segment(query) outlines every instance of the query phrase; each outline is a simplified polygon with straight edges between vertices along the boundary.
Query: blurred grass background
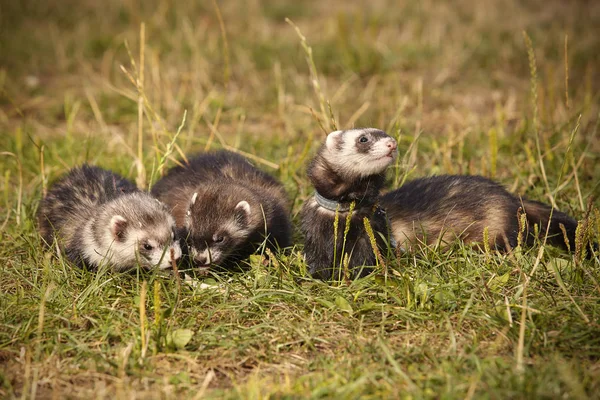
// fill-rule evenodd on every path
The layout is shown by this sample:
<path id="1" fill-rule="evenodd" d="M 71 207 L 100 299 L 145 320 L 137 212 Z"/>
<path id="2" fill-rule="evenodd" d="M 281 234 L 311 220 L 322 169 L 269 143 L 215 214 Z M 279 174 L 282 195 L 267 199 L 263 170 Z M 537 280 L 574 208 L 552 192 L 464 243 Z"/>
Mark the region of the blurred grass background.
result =
<path id="1" fill-rule="evenodd" d="M 258 166 L 282 179 L 291 196 L 294 218 L 311 191 L 303 167 L 332 122 L 328 105 L 322 110 L 319 95 L 329 103 L 337 127 L 375 126 L 399 138 L 401 160 L 390 176 L 390 188 L 404 179 L 443 173 L 481 174 L 497 179 L 514 192 L 553 204 L 580 219 L 600 189 L 599 91 L 600 79 L 600 3 L 593 1 L 319 1 L 118 1 L 25 1 L 0 3 L 0 207 L 2 244 L 0 270 L 0 397 L 172 397 L 285 398 L 310 397 L 587 398 L 600 391 L 599 269 L 597 259 L 581 262 L 548 249 L 539 269 L 535 249 L 518 258 L 480 255 L 460 247 L 447 255 L 433 251 L 389 261 L 396 274 L 383 282 L 377 274 L 348 286 L 330 286 L 302 278 L 301 247 L 265 267 L 257 258 L 247 275 L 216 279 L 219 290 L 191 289 L 159 276 L 119 276 L 85 273 L 47 255 L 39 246 L 32 215 L 47 184 L 73 166 L 86 161 L 116 170 L 146 186 L 163 157 L 221 147 L 240 149 L 253 157 Z M 315 93 L 308 61 L 297 32 L 285 19 L 295 22 L 311 48 L 321 93 Z M 168 148 L 186 112 L 185 122 L 171 154 Z M 144 326 L 139 303 L 147 304 L 149 319 Z M 173 336 L 194 334 L 175 345 Z"/>

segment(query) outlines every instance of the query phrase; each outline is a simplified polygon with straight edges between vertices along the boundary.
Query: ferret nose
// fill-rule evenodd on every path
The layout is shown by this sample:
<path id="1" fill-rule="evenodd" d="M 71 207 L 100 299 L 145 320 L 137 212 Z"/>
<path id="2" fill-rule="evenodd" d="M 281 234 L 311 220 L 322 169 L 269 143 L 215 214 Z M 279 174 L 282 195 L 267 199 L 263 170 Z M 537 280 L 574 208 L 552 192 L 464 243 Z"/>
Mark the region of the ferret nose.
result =
<path id="1" fill-rule="evenodd" d="M 392 140 L 388 141 L 387 146 L 390 150 L 396 150 L 397 148 L 397 143 L 394 139 L 390 139 Z"/>
<path id="2" fill-rule="evenodd" d="M 194 258 L 194 262 L 199 265 L 204 265 L 208 264 L 208 260 L 207 257 L 201 256 L 197 256 L 195 257 Z"/>

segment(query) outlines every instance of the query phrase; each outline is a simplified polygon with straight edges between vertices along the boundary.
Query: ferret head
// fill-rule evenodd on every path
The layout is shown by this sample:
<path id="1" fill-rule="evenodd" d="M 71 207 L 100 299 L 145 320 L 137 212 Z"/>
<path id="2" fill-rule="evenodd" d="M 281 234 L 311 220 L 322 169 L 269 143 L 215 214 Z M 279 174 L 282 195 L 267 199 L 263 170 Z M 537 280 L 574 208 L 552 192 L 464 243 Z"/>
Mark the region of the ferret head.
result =
<path id="1" fill-rule="evenodd" d="M 110 262 L 116 270 L 124 270 L 134 267 L 138 262 L 143 268 L 150 269 L 156 268 L 163 269 L 171 268 L 172 259 L 176 261 L 181 257 L 181 248 L 179 242 L 175 238 L 175 223 L 173 218 L 162 203 L 145 193 L 140 192 L 124 195 L 106 204 L 100 218 L 94 223 L 93 228 L 94 242 L 98 245 L 95 251 L 99 254 L 110 254 Z"/>
<path id="2" fill-rule="evenodd" d="M 383 131 L 372 128 L 360 128 L 333 132 L 328 135 L 320 153 L 324 159 L 335 172 L 347 177 L 365 177 L 381 173 L 393 162 L 397 154 L 397 142 Z"/>
<path id="3" fill-rule="evenodd" d="M 195 267 L 207 270 L 211 264 L 225 267 L 232 258 L 239 259 L 242 255 L 243 250 L 260 228 L 264 229 L 263 214 L 258 200 L 254 194 L 245 187 L 230 183 L 212 184 L 197 188 L 189 200 L 189 205 L 184 218 L 184 225 L 187 231 L 187 241 L 191 258 Z"/>

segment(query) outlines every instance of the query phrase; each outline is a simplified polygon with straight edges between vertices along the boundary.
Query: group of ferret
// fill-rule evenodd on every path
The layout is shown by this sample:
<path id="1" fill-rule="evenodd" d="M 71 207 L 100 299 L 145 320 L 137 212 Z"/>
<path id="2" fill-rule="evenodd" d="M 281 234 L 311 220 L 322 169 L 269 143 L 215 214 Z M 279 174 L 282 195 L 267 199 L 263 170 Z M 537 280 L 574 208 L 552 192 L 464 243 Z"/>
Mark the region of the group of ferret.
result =
<path id="1" fill-rule="evenodd" d="M 118 272 L 138 267 L 148 269 L 169 269 L 181 263 L 202 275 L 214 268 L 232 269 L 264 246 L 274 252 L 292 245 L 292 229 L 288 197 L 282 184 L 268 174 L 255 167 L 245 158 L 228 150 L 194 156 L 171 169 L 147 193 L 117 174 L 94 166 L 84 165 L 73 169 L 55 183 L 41 202 L 37 218 L 41 235 L 47 246 L 56 246 L 73 263 L 93 270 L 106 263 Z M 382 131 L 371 127 L 331 132 L 308 166 L 308 176 L 315 189 L 314 196 L 305 202 L 300 214 L 300 229 L 304 238 L 304 254 L 309 272 L 315 278 L 326 280 L 339 278 L 344 270 L 353 278 L 365 276 L 372 271 L 377 262 L 375 250 L 386 254 L 392 246 L 409 253 L 419 246 L 439 245 L 443 250 L 458 239 L 478 247 L 509 251 L 518 245 L 518 236 L 524 232 L 524 242 L 530 244 L 538 238 L 547 237 L 547 243 L 574 251 L 577 220 L 545 204 L 514 196 L 497 183 L 481 176 L 445 175 L 413 180 L 381 196 L 387 169 L 397 157 L 397 141 Z M 519 223 L 519 215 L 526 215 L 526 226 Z"/>
<path id="2" fill-rule="evenodd" d="M 181 261 L 200 273 L 207 273 L 211 266 L 230 269 L 255 252 L 263 242 L 274 251 L 291 245 L 291 227 L 287 195 L 282 185 L 272 177 L 256 168 L 240 155 L 226 151 L 197 155 L 181 165 L 173 168 L 153 186 L 150 193 L 141 191 L 132 183 L 112 172 L 93 166 L 85 165 L 73 169 L 55 183 L 41 202 L 38 212 L 38 224 L 43 241 L 50 246 L 57 244 L 69 260 L 76 264 L 93 270 L 105 263 L 117 271 L 133 269 L 138 265 L 146 269 L 169 269 Z"/>

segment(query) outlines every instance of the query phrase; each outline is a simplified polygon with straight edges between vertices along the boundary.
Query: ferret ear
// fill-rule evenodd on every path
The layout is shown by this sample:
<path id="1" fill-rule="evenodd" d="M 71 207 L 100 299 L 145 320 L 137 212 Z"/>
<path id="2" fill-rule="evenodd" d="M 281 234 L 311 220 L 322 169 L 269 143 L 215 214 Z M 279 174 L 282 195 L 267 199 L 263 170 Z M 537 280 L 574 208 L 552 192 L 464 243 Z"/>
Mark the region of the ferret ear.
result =
<path id="1" fill-rule="evenodd" d="M 110 227 L 113 238 L 118 241 L 122 241 L 124 239 L 126 228 L 127 230 L 128 221 L 123 217 L 119 215 L 116 215 L 111 218 Z"/>
<path id="2" fill-rule="evenodd" d="M 340 140 L 341 134 L 342 136 L 343 131 L 340 130 L 329 133 L 326 139 L 326 148 L 329 149 L 334 149 L 337 144 Z"/>
<path id="3" fill-rule="evenodd" d="M 236 206 L 234 210 L 234 217 L 236 221 L 237 222 L 242 225 L 246 225 L 247 224 L 250 217 L 251 208 L 248 202 L 244 200 L 239 202 Z"/>
<path id="4" fill-rule="evenodd" d="M 184 224 L 188 229 L 191 225 L 192 213 L 192 208 L 197 200 L 198 194 L 196 191 L 192 196 L 185 212 L 184 220 Z"/>

